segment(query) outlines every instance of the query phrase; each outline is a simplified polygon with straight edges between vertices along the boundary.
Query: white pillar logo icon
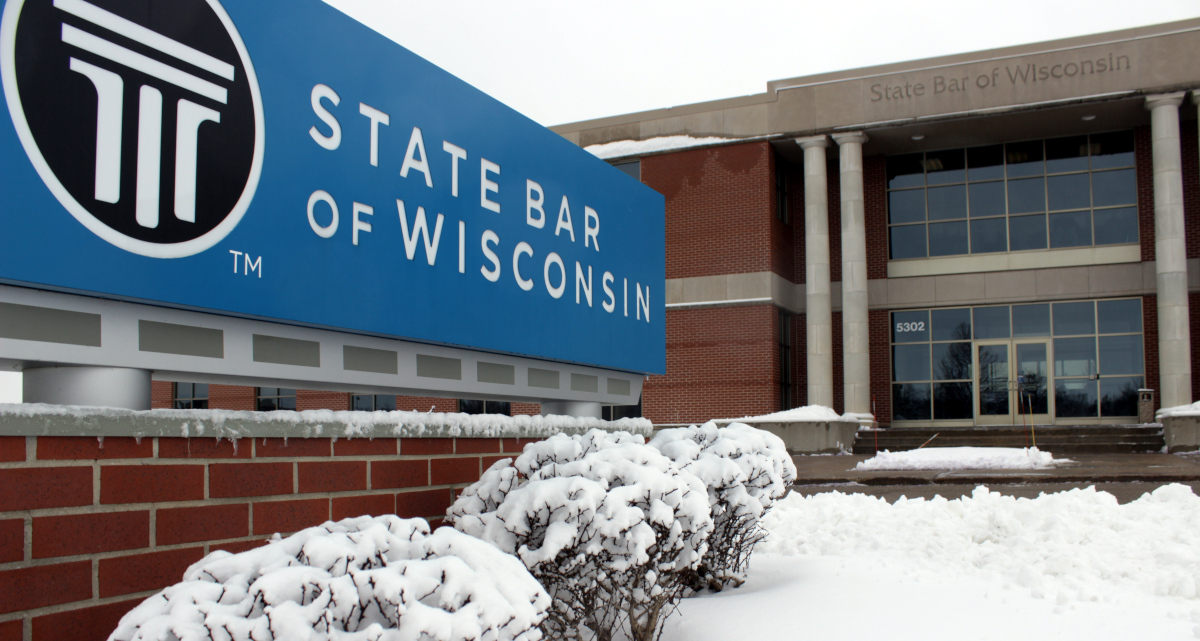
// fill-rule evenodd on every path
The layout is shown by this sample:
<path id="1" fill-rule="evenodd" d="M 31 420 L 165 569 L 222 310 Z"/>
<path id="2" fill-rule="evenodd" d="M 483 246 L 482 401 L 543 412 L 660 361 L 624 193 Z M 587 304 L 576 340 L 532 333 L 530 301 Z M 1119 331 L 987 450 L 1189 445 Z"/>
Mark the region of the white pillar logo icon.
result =
<path id="1" fill-rule="evenodd" d="M 213 10 L 202 17 L 208 21 L 160 30 L 102 7 L 104 0 L 9 0 L 0 29 L 0 46 L 7 57 L 3 66 L 5 93 L 27 153 L 52 192 L 76 219 L 103 238 L 123 249 L 154 257 L 180 257 L 200 252 L 219 242 L 239 222 L 255 193 L 263 152 L 262 101 L 244 45 L 218 0 L 191 0 L 191 4 Z M 61 54 L 61 69 L 89 82 L 65 81 L 77 91 L 68 120 L 79 130 L 94 125 L 95 165 L 87 176 L 79 175 L 78 149 L 87 143 L 78 139 L 62 142 L 37 123 L 43 117 L 37 103 L 49 83 L 44 69 L 23 66 L 25 41 L 38 40 L 38 45 Z M 220 139 L 220 146 L 210 145 L 208 165 L 218 172 L 226 164 L 242 168 L 241 174 L 199 186 L 199 194 L 246 185 L 222 200 L 214 196 L 198 220 L 198 178 L 201 172 L 203 140 Z M 229 53 L 212 55 L 169 35 L 171 30 L 205 44 L 228 37 L 230 45 L 215 50 Z M 212 148 L 233 149 L 228 163 L 212 162 Z M 66 147 L 77 157 L 62 161 Z M 191 18 L 201 11 L 176 12 Z M 78 87 L 86 87 L 90 93 L 83 99 Z"/>

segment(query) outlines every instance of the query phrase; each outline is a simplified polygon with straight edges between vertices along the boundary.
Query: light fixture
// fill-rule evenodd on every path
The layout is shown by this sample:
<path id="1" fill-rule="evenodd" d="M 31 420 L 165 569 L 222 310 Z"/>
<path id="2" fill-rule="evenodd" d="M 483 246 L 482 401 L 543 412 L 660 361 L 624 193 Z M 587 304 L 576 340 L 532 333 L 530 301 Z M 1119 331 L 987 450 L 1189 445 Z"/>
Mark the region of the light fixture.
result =
<path id="1" fill-rule="evenodd" d="M 914 141 L 920 141 L 924 139 L 926 135 L 922 134 L 917 134 L 910 137 Z"/>
<path id="2" fill-rule="evenodd" d="M 1083 115 L 1081 119 L 1086 122 L 1086 121 L 1090 121 L 1095 120 L 1096 116 L 1094 115 L 1088 114 L 1090 115 Z"/>

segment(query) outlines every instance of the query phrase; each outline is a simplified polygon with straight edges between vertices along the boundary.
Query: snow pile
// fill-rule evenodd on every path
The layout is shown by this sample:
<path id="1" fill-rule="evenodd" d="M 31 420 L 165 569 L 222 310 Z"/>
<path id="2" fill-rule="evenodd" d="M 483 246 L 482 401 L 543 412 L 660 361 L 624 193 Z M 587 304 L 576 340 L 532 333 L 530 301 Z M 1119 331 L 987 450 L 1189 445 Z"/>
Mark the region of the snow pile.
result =
<path id="1" fill-rule="evenodd" d="M 818 423 L 833 422 L 851 422 L 858 423 L 856 416 L 852 414 L 840 415 L 833 409 L 825 406 L 811 405 L 759 416 L 745 417 L 736 421 L 749 424 L 760 423 L 785 423 L 808 422 Z"/>
<path id="2" fill-rule="evenodd" d="M 706 540 L 713 528 L 705 485 L 693 475 L 679 471 L 672 462 L 637 435 L 593 430 L 584 435 L 560 435 L 526 446 L 519 458 L 500 460 L 460 496 L 447 515 L 457 529 L 491 542 L 504 551 L 518 556 L 554 598 L 545 626 L 549 639 L 608 638 L 623 628 L 636 641 L 653 639 L 665 618 L 665 611 L 682 597 L 684 573 L 696 568 L 707 548 Z"/>
<path id="3" fill-rule="evenodd" d="M 697 477 L 707 489 L 714 530 L 708 540 L 708 549 L 690 584 L 693 589 L 710 588 L 719 590 L 727 584 L 739 585 L 745 581 L 747 564 L 754 547 L 765 536 L 759 524 L 760 517 L 778 500 L 786 496 L 797 475 L 795 466 L 782 440 L 776 435 L 737 422 L 722 428 L 711 422 L 703 425 L 661 430 L 649 444 L 669 458 L 683 471 Z"/>
<path id="4" fill-rule="evenodd" d="M 271 436 L 314 437 L 544 437 L 559 433 L 583 433 L 592 429 L 616 430 L 646 435 L 653 433 L 652 423 L 646 418 L 626 418 L 610 421 L 587 417 L 551 416 L 508 416 L 496 414 L 470 415 L 466 414 L 405 411 L 375 412 L 319 410 L 258 412 L 225 410 L 185 410 L 163 409 L 140 411 L 111 408 L 68 406 L 41 404 L 0 404 L 0 419 L 18 418 L 32 427 L 30 434 L 50 433 L 66 419 L 73 435 L 112 435 L 113 424 L 129 431 L 128 436 L 165 436 L 235 438 Z"/>
<path id="5" fill-rule="evenodd" d="M 1045 469 L 1073 461 L 1066 459 L 1054 459 L 1051 453 L 1041 451 L 1037 448 L 961 447 L 926 448 L 894 453 L 887 451 L 880 452 L 873 457 L 860 462 L 854 469 L 861 471 L 926 470 L 1022 470 Z"/>
<path id="6" fill-rule="evenodd" d="M 586 146 L 585 150 L 602 159 L 609 159 L 700 146 L 721 144 L 735 142 L 745 139 L 738 139 L 715 137 L 695 137 L 684 135 L 675 135 L 651 138 L 646 140 L 624 140 Z"/>
<path id="7" fill-rule="evenodd" d="M 421 640 L 426 641 L 538 641 L 549 597 L 518 560 L 448 527 L 430 534 L 426 521 L 386 516 L 354 518 L 310 528 L 262 547 L 235 555 L 218 550 L 188 569 L 183 581 L 146 600 L 124 616 L 109 641 L 197 641 L 204 639 L 243 641 Z"/>
<path id="8" fill-rule="evenodd" d="M 878 567 L 901 562 L 910 576 L 924 576 L 939 581 L 960 576 L 981 576 L 1004 587 L 1025 589 L 1036 598 L 1053 599 L 1058 606 L 1095 601 L 1120 602 L 1131 594 L 1141 597 L 1173 597 L 1190 602 L 1194 617 L 1200 614 L 1200 500 L 1187 485 L 1165 485 L 1124 506 L 1111 495 L 1090 487 L 1028 499 L 1008 497 L 981 487 L 964 499 L 898 500 L 894 505 L 867 495 L 832 493 L 803 497 L 794 493 L 780 503 L 763 521 L 770 537 L 759 546 L 759 551 L 789 555 L 850 557 Z"/>
<path id="9" fill-rule="evenodd" d="M 1156 417 L 1160 420 L 1164 418 L 1173 417 L 1191 417 L 1200 416 L 1200 401 L 1189 405 L 1177 406 L 1161 409 L 1156 413 Z"/>

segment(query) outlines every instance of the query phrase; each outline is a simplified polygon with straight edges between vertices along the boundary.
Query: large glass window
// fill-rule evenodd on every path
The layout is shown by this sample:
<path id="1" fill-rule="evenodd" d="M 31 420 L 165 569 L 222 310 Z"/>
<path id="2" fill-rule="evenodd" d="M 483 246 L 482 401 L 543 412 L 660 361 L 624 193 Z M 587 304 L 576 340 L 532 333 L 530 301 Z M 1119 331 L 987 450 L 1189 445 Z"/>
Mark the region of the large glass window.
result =
<path id="1" fill-rule="evenodd" d="M 509 402 L 476 400 L 468 399 L 460 399 L 458 409 L 461 413 L 474 415 L 479 414 L 494 414 L 511 415 L 511 405 Z"/>
<path id="2" fill-rule="evenodd" d="M 1054 415 L 1059 419 L 1137 416 L 1137 390 L 1144 386 L 1144 355 L 1141 299 L 1044 303 L 894 312 L 891 327 L 893 420 L 901 421 L 973 418 L 973 385 L 979 377 L 979 406 L 985 414 L 1010 415 L 1008 388 L 991 390 L 984 379 L 1036 376 L 1039 391 L 1028 399 L 1032 413 L 1050 413 L 1049 394 L 1054 396 Z M 973 341 L 988 341 L 972 352 Z M 1010 359 L 1016 358 L 1017 370 L 1010 372 Z"/>
<path id="3" fill-rule="evenodd" d="M 208 385 L 196 383 L 173 383 L 173 405 L 174 409 L 207 409 L 209 400 Z"/>
<path id="4" fill-rule="evenodd" d="M 1060 418 L 1084 418 L 1137 415 L 1137 390 L 1144 385 L 1144 365 L 1141 300 L 1137 299 L 1052 304 L 1055 390 L 1055 415 Z"/>
<path id="5" fill-rule="evenodd" d="M 894 156 L 887 159 L 890 259 L 899 259 L 1134 243 L 1138 242 L 1137 200 L 1133 132 L 1118 132 Z"/>
<path id="6" fill-rule="evenodd" d="M 909 312 L 892 313 L 893 387 L 893 420 L 972 419 L 971 312 L 969 308 Z"/>
<path id="7" fill-rule="evenodd" d="M 256 407 L 258 411 L 292 410 L 296 410 L 296 390 L 294 389 L 259 387 L 256 393 Z"/>
<path id="8" fill-rule="evenodd" d="M 351 398 L 351 409 L 355 411 L 393 411 L 397 410 L 396 395 L 380 395 L 354 394 Z"/>

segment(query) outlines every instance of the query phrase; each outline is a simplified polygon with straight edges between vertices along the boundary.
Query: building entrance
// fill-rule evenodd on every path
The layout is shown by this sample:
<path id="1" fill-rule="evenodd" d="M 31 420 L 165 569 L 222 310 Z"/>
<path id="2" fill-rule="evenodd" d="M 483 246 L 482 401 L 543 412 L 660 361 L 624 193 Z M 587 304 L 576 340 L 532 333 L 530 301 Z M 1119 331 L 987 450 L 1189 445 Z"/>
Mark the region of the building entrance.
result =
<path id="1" fill-rule="evenodd" d="M 1016 425 L 1028 423 L 1043 424 L 1051 422 L 1053 413 L 1052 399 L 1048 392 L 1051 387 L 1048 370 L 1050 341 L 976 341 L 977 382 L 976 380 L 975 417 L 977 425 Z"/>

